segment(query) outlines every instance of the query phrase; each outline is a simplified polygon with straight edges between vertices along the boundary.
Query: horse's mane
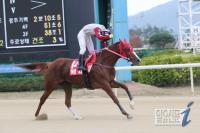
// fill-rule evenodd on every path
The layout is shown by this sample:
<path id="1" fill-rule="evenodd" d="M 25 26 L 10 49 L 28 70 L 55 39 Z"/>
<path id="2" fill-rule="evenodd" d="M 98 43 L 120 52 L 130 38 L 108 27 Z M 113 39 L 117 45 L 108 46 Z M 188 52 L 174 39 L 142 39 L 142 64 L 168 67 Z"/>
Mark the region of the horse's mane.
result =
<path id="1" fill-rule="evenodd" d="M 115 43 L 108 46 L 109 49 L 113 47 L 114 46 L 115 46 L 120 43 L 119 41 Z"/>

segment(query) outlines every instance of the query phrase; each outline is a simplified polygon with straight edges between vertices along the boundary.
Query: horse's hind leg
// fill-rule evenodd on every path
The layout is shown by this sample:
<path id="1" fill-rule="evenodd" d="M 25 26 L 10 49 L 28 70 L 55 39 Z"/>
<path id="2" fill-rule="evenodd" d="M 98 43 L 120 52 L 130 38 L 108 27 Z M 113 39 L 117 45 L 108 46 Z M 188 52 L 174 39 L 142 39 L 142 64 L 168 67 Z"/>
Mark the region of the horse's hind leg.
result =
<path id="1" fill-rule="evenodd" d="M 48 97 L 52 92 L 55 88 L 55 83 L 53 82 L 49 82 L 45 84 L 45 91 L 40 99 L 40 100 L 37 110 L 35 114 L 35 118 L 36 117 L 38 116 L 42 106 L 45 102 Z"/>
<path id="2" fill-rule="evenodd" d="M 111 87 L 114 88 L 119 88 L 120 87 L 125 90 L 130 100 L 130 105 L 131 109 L 134 109 L 134 102 L 133 97 L 130 92 L 128 88 L 125 84 L 118 82 L 114 80 L 114 81 L 111 82 Z"/>
<path id="3" fill-rule="evenodd" d="M 104 91 L 111 97 L 115 104 L 117 104 L 117 105 L 122 113 L 122 114 L 127 116 L 128 119 L 131 119 L 133 117 L 130 115 L 124 110 L 119 101 L 113 92 L 111 88 L 110 84 L 105 84 L 105 86 L 103 88 Z"/>
<path id="4" fill-rule="evenodd" d="M 65 104 L 70 112 L 71 112 L 75 120 L 79 120 L 83 118 L 75 112 L 71 106 L 71 102 L 72 92 L 72 85 L 70 84 L 64 83 L 66 84 L 62 85 L 64 89 L 65 93 Z"/>

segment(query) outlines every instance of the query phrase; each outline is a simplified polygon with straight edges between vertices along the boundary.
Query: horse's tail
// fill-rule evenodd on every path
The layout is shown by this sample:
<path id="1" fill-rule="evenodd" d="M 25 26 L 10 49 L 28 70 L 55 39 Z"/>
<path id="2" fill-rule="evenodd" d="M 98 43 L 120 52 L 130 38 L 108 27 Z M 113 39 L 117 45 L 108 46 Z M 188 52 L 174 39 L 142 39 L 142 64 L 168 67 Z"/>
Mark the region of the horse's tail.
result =
<path id="1" fill-rule="evenodd" d="M 48 64 L 50 63 L 42 62 L 36 62 L 38 63 L 24 64 L 20 64 L 16 66 L 19 67 L 20 67 L 30 71 L 37 72 L 39 72 L 44 73 L 48 68 Z"/>

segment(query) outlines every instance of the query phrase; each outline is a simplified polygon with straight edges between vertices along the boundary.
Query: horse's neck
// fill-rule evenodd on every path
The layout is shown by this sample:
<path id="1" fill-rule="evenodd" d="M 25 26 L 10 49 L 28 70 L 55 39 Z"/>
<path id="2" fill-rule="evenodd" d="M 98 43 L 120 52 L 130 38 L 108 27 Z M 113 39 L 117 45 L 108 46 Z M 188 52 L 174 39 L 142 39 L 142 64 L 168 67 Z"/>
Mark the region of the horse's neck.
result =
<path id="1" fill-rule="evenodd" d="M 115 53 L 112 53 L 106 50 L 102 51 L 102 52 L 98 54 L 97 59 L 97 63 L 99 63 L 103 65 L 112 66 L 114 66 L 118 60 L 119 58 L 119 56 L 114 54 Z M 118 48 L 119 47 L 115 44 L 109 47 L 109 49 L 113 51 L 117 52 Z"/>

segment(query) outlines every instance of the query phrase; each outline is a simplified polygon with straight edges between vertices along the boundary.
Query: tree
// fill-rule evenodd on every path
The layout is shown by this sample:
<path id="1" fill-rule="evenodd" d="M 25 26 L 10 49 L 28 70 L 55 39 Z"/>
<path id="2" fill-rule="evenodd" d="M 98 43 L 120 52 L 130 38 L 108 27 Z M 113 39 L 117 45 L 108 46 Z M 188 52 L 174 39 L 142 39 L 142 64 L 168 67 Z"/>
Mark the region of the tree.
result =
<path id="1" fill-rule="evenodd" d="M 155 34 L 150 37 L 149 42 L 150 44 L 160 48 L 165 48 L 168 44 L 176 42 L 175 41 L 175 39 L 170 33 L 166 32 L 160 32 Z"/>
<path id="2" fill-rule="evenodd" d="M 147 25 L 143 27 L 132 26 L 134 27 L 130 28 L 129 33 L 129 34 L 131 38 L 131 33 L 135 33 L 141 40 L 141 44 L 146 45 L 150 44 L 149 43 L 149 41 L 150 37 L 157 33 L 166 32 L 174 34 L 173 30 L 169 29 L 168 29 L 165 27 L 160 27 L 148 25 Z"/>
<path id="3" fill-rule="evenodd" d="M 130 40 L 129 40 L 131 44 L 134 48 L 138 48 L 142 47 L 142 43 L 140 38 L 135 32 L 130 30 L 129 32 Z"/>

